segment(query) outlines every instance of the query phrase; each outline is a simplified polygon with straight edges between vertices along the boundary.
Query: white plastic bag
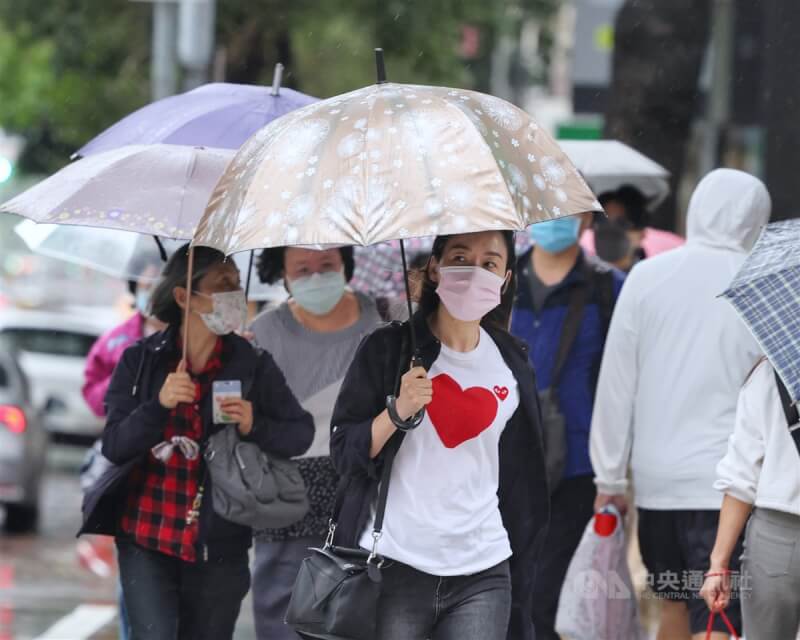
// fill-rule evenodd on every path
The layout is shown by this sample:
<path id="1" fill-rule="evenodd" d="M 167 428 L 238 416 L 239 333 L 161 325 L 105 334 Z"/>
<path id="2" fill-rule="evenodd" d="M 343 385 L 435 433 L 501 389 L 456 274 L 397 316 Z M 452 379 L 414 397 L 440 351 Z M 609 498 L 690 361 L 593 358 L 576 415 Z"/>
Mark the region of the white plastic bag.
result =
<path id="1" fill-rule="evenodd" d="M 609 507 L 603 513 L 607 523 L 609 514 L 616 516 L 616 526 L 611 534 L 603 537 L 595 531 L 595 517 L 588 524 L 568 569 L 561 593 L 556 621 L 556 631 L 568 640 L 644 640 L 645 636 L 640 622 L 638 608 L 626 557 L 627 552 L 623 522 L 615 508 Z"/>

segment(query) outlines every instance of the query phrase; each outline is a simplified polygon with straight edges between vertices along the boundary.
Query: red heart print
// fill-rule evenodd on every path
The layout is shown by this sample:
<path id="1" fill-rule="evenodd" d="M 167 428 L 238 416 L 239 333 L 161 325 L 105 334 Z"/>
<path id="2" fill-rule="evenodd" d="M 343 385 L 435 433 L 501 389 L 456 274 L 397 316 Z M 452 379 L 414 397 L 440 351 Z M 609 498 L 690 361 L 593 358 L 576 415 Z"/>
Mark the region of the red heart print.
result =
<path id="1" fill-rule="evenodd" d="M 463 390 L 457 382 L 447 374 L 440 374 L 432 379 L 433 389 L 433 399 L 427 408 L 428 415 L 445 448 L 454 448 L 465 442 L 478 436 L 493 423 L 497 414 L 498 404 L 492 392 L 482 387 L 473 387 Z"/>
<path id="2" fill-rule="evenodd" d="M 494 386 L 493 391 L 501 401 L 505 401 L 509 394 L 509 389 L 506 387 Z"/>

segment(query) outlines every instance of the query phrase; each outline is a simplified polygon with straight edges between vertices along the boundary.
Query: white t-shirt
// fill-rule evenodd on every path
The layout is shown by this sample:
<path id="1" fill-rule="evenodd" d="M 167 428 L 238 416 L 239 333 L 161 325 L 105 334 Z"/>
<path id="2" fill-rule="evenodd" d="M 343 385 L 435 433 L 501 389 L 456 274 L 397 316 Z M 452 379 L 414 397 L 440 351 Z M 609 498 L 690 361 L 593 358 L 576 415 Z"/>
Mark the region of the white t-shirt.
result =
<path id="1" fill-rule="evenodd" d="M 510 543 L 502 521 L 498 503 L 499 467 L 499 443 L 503 430 L 520 403 L 517 384 L 494 341 L 482 328 L 477 349 L 467 353 L 456 352 L 442 345 L 440 355 L 429 371 L 434 390 L 433 399 L 420 426 L 406 434 L 393 465 L 382 536 L 378 545 L 379 554 L 435 576 L 470 575 L 487 569 L 511 557 Z M 362 548 L 371 549 L 375 509 L 360 542 Z"/>

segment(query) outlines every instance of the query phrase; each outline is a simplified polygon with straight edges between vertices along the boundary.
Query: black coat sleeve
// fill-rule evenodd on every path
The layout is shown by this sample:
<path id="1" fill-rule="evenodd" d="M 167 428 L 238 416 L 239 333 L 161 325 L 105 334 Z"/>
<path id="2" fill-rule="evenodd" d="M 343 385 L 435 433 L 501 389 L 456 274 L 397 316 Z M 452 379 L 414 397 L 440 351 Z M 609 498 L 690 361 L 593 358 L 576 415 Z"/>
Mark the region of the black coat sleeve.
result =
<path id="1" fill-rule="evenodd" d="M 385 368 L 391 361 L 393 327 L 384 327 L 364 338 L 358 349 L 344 380 L 333 412 L 331 428 L 331 458 L 340 476 L 359 476 L 378 477 L 377 461 L 370 458 L 372 439 L 372 422 L 386 407 Z"/>
<path id="2" fill-rule="evenodd" d="M 107 418 L 102 438 L 102 454 L 114 464 L 120 465 L 145 454 L 153 447 L 163 440 L 164 430 L 169 413 L 160 403 L 157 397 L 142 401 L 141 397 L 132 394 L 136 376 L 141 360 L 145 355 L 143 346 L 137 344 L 127 348 L 115 369 L 105 399 Z"/>
<path id="3" fill-rule="evenodd" d="M 301 455 L 306 452 L 313 442 L 315 431 L 313 417 L 303 409 L 287 384 L 284 376 L 272 357 L 267 352 L 259 351 L 256 374 L 249 400 L 253 403 L 254 423 L 253 430 L 246 439 L 257 443 L 262 450 L 287 458 Z"/>

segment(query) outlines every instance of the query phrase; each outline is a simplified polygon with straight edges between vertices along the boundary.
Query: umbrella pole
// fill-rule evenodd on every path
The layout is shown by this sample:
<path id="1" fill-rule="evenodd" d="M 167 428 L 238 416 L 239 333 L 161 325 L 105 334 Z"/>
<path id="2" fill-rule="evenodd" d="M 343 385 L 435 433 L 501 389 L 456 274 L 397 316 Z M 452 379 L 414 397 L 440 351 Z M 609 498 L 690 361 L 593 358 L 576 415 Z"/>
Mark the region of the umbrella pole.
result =
<path id="1" fill-rule="evenodd" d="M 249 299 L 249 294 L 251 282 L 252 271 L 254 262 L 254 258 L 255 250 L 251 250 L 249 259 L 248 270 L 246 278 L 245 295 L 246 299 Z"/>
<path id="2" fill-rule="evenodd" d="M 410 340 L 412 357 L 416 359 L 417 351 L 416 334 L 413 321 L 413 311 L 409 278 L 409 273 L 407 263 L 406 251 L 405 250 L 404 241 L 400 239 L 400 244 L 401 256 L 403 267 L 407 306 L 409 317 Z"/>
<path id="3" fill-rule="evenodd" d="M 192 294 L 193 262 L 194 264 L 194 246 L 190 246 L 188 256 L 186 290 L 187 296 L 183 324 L 183 347 L 181 364 L 178 369 L 185 371 L 188 366 L 188 342 L 189 330 L 188 326 L 190 315 L 190 302 Z"/>

